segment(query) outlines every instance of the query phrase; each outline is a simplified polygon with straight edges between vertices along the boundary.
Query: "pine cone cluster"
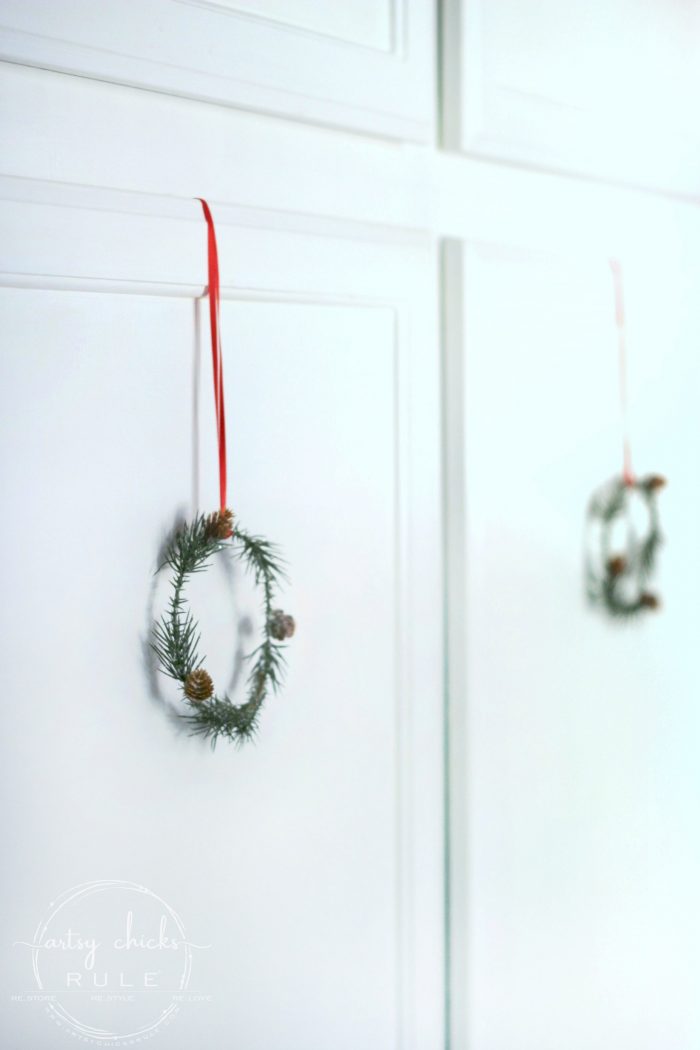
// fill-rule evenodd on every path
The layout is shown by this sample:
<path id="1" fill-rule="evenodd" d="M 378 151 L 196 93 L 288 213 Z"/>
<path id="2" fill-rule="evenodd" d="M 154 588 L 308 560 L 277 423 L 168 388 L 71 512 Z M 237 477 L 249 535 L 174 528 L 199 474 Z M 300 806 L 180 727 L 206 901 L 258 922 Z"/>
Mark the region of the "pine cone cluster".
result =
<path id="1" fill-rule="evenodd" d="M 641 594 L 639 601 L 642 607 L 651 610 L 658 610 L 660 607 L 660 599 L 654 594 L 649 592 L 645 592 Z"/>
<path id="2" fill-rule="evenodd" d="M 207 671 L 200 668 L 190 672 L 184 682 L 184 691 L 186 696 L 191 700 L 195 702 L 202 702 L 212 697 L 214 691 L 213 680 Z"/>
<path id="3" fill-rule="evenodd" d="M 290 638 L 294 635 L 296 625 L 293 617 L 289 614 L 285 614 L 283 610 L 277 609 L 272 612 L 268 624 L 269 632 L 274 639 L 278 641 L 283 641 Z"/>
<path id="4" fill-rule="evenodd" d="M 223 540 L 231 537 L 233 533 L 233 514 L 231 510 L 227 509 L 214 512 L 210 514 L 205 518 L 204 527 L 205 536 L 209 539 Z"/>

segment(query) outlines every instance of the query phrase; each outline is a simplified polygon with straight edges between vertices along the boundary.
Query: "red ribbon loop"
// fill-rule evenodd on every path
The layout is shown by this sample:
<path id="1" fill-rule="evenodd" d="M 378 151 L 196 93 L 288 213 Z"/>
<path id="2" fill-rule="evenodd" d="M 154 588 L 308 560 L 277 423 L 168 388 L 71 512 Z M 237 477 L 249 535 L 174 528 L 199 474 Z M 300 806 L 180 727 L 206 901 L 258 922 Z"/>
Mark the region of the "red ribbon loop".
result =
<path id="1" fill-rule="evenodd" d="M 626 341 L 624 300 L 622 268 L 618 260 L 610 258 L 609 262 L 613 277 L 615 301 L 615 312 L 618 340 L 619 374 L 620 400 L 623 431 L 623 479 L 626 485 L 635 485 L 635 477 L 632 465 L 630 441 L 628 429 L 627 390 Z"/>
<path id="2" fill-rule="evenodd" d="M 208 258 L 208 288 L 213 374 L 219 467 L 220 509 L 225 512 L 227 505 L 227 481 L 226 438 L 223 369 L 220 330 L 220 283 L 217 244 L 213 218 L 207 201 L 201 198 L 195 198 L 201 202 L 207 226 Z"/>

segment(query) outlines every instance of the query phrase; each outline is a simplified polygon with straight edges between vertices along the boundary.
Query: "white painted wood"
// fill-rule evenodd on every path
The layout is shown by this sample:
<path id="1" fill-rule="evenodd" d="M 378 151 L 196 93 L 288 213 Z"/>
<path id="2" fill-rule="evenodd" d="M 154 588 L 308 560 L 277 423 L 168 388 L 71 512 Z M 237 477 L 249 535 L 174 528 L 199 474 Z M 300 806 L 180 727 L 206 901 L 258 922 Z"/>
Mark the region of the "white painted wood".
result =
<path id="1" fill-rule="evenodd" d="M 73 184 L 79 193 L 107 187 L 136 194 L 150 206 L 149 194 L 185 198 L 201 194 L 216 202 L 250 209 L 318 216 L 394 228 L 417 228 L 433 234 L 545 246 L 585 245 L 602 254 L 646 252 L 652 242 L 662 252 L 684 241 L 689 248 L 700 240 L 700 209 L 677 199 L 492 164 L 436 150 L 387 143 L 156 94 L 0 63 L 0 123 L 10 148 L 3 153 L 3 173 L 32 186 L 37 180 Z M 3 195 L 28 192 L 6 184 Z M 128 148 L 122 148 L 123 136 L 128 136 Z M 31 112 L 30 129 L 24 116 Z"/>
<path id="2" fill-rule="evenodd" d="M 447 913 L 446 938 L 447 1041 L 445 1045 L 456 1050 L 465 1050 L 469 1046 L 467 1032 L 468 1017 L 467 994 L 469 965 L 468 918 L 470 858 L 467 854 L 468 803 L 465 752 L 467 745 L 466 704 L 467 659 L 465 640 L 465 618 L 467 571 L 467 546 L 465 441 L 464 310 L 463 243 L 456 240 L 446 240 L 442 249 L 443 345 L 443 504 L 445 559 L 444 589 L 445 593 L 446 692 L 446 839 L 445 872 Z"/>
<path id="3" fill-rule="evenodd" d="M 317 4 L 301 0 L 164 0 L 140 4 L 112 4 L 0 2 L 0 23 L 26 25 L 2 33 L 8 61 L 0 63 L 0 289 L 4 338 L 2 398 L 8 532 L 18 559 L 9 568 L 7 694 L 19 695 L 6 724 L 7 921 L 1 987 L 15 991 L 18 961 L 8 944 L 37 922 L 36 906 L 68 883 L 111 873 L 151 884 L 180 907 L 189 929 L 214 945 L 197 972 L 216 999 L 167 1032 L 168 1045 L 296 1050 L 296 1046 L 437 1049 L 442 1045 L 443 971 L 440 622 L 436 366 L 435 240 L 447 236 L 445 378 L 449 673 L 451 1002 L 453 1050 L 559 1050 L 612 1033 L 620 1050 L 697 1050 L 691 935 L 697 857 L 688 815 L 696 806 L 692 768 L 697 742 L 687 670 L 695 636 L 694 434 L 679 452 L 679 421 L 694 418 L 700 215 L 692 165 L 668 176 L 678 149 L 650 122 L 653 163 L 639 150 L 603 172 L 597 126 L 576 153 L 545 98 L 488 110 L 496 145 L 481 137 L 471 156 L 432 145 L 432 5 L 423 0 Z M 198 474 L 192 469 L 194 302 L 207 283 L 197 194 L 213 201 L 221 244 L 233 487 L 249 521 L 286 543 L 294 571 L 289 603 L 301 620 L 288 691 L 270 710 L 256 751 L 210 756 L 176 738 L 147 702 L 138 656 L 153 538 L 175 509 L 216 491 L 204 331 Z M 568 472 L 553 468 L 542 432 L 565 411 L 544 399 L 571 366 L 578 381 L 607 325 L 604 258 L 612 253 L 637 266 L 632 289 L 649 380 L 635 395 L 638 418 L 659 420 L 641 444 L 673 478 L 666 502 L 665 595 L 685 612 L 660 621 L 646 653 L 625 641 L 623 655 L 569 608 L 556 580 L 577 591 L 579 499 L 609 465 L 616 410 L 608 404 L 592 465 L 578 446 L 561 448 Z M 453 145 L 488 97 L 489 51 L 471 46 L 446 95 Z M 486 468 L 505 459 L 501 438 L 510 433 L 523 483 L 540 493 L 532 464 L 557 475 L 542 507 L 494 496 Z M 533 608 L 516 620 L 510 557 L 549 564 L 551 542 L 559 553 L 553 584 L 539 571 Z M 90 500 L 99 519 L 77 585 L 56 550 L 75 551 L 66 521 Z M 646 841 L 665 851 L 669 869 L 636 854 L 632 839 L 642 820 L 631 799 L 646 771 L 658 795 Z M 211 579 L 199 603 L 214 653 L 228 628 L 225 580 Z M 3 1041 L 42 1050 L 56 1042 L 40 1015 L 13 1015 Z M 64 611 L 58 636 L 33 649 L 37 596 L 49 589 Z M 505 10 L 498 1 L 461 9 L 473 26 L 449 23 L 458 7 L 445 3 L 447 44 L 479 39 L 481 6 Z M 495 377 L 516 372 L 529 393 L 531 352 L 539 402 L 494 393 Z M 654 192 L 524 169 L 524 164 L 644 181 Z M 611 946 L 600 971 L 591 972 L 591 941 L 575 924 L 580 913 Z M 600 908 L 590 918 L 584 890 L 560 868 L 570 859 L 583 879 L 593 871 Z M 486 529 L 500 540 L 508 571 L 496 575 L 483 538 Z M 520 127 L 547 134 L 547 157 L 524 151 Z M 556 930 L 531 872 L 553 879 Z M 581 673 L 573 641 L 581 635 L 581 654 L 600 659 L 600 679 Z M 542 655 L 547 640 L 570 648 L 532 670 L 525 650 Z M 610 672 L 622 698 L 620 710 L 598 688 Z M 567 69 L 551 85 L 553 98 L 577 85 Z M 565 354 L 561 331 L 582 321 L 583 332 Z M 654 963 L 668 960 L 671 974 L 649 989 Z M 580 702 L 569 722 L 560 697 L 570 689 Z M 552 279 L 563 300 L 555 313 L 543 289 Z M 522 82 L 548 73 L 544 64 L 516 70 Z M 609 851 L 613 884 L 594 866 Z M 653 748 L 643 733 L 655 717 L 660 739 Z M 678 83 L 671 77 L 657 99 L 672 99 Z M 46 722 L 26 716 L 28 693 Z M 51 525 L 27 533 L 50 506 Z M 183 46 L 197 61 L 168 63 Z M 633 1010 L 647 1008 L 633 1042 Z M 560 33 L 560 10 L 551 11 L 552 40 Z M 526 531 L 545 539 L 533 556 Z M 575 933 L 576 959 L 559 931 Z M 96 456 L 107 465 L 92 490 Z M 306 733 L 313 714 L 322 748 Z M 639 877 L 627 904 L 620 886 Z M 104 593 L 119 612 L 108 623 Z M 509 53 L 498 30 L 495 57 Z M 585 434 L 578 403 L 571 424 Z M 634 722 L 640 687 L 644 722 Z M 637 905 L 658 909 L 651 924 Z M 107 24 L 107 50 L 94 46 Z M 557 835 L 543 846 L 542 823 Z M 37 721 L 41 751 L 30 751 Z"/>
<path id="4" fill-rule="evenodd" d="M 432 134 L 434 105 L 433 6 L 430 0 L 377 0 L 373 3 L 319 5 L 308 0 L 216 0 L 101 0 L 98 18 L 90 0 L 2 0 L 0 7 L 0 55 L 2 59 L 153 90 L 401 139 L 427 141 Z"/>
<path id="5" fill-rule="evenodd" d="M 525 3 L 515 0 L 446 0 L 444 43 L 444 128 L 448 147 L 481 156 L 675 191 L 697 198 L 700 193 L 700 143 L 695 112 L 700 90 L 700 9 L 696 3 L 669 3 L 663 0 L 581 0 L 566 5 L 554 0 Z"/>
<path id="6" fill-rule="evenodd" d="M 201 252 L 201 207 L 195 199 L 177 200 L 163 197 L 0 177 L 0 203 L 4 225 L 0 270 L 8 284 L 53 287 L 97 287 L 108 290 L 113 283 L 120 290 L 193 297 L 203 294 L 206 286 L 206 254 Z M 394 265 L 380 279 L 366 267 L 352 271 L 353 256 L 362 256 L 367 247 L 399 256 L 405 246 L 407 263 L 430 250 L 433 242 L 425 233 L 378 226 L 222 205 L 215 206 L 221 256 L 230 264 L 232 277 L 242 273 L 236 296 L 254 294 L 257 287 L 267 287 L 290 299 L 316 296 L 322 288 L 335 297 L 352 301 L 360 295 L 382 303 L 405 297 L 405 274 Z M 316 236 L 320 263 L 309 280 L 301 268 L 296 276 L 293 291 L 285 290 L 297 233 Z M 336 256 L 339 244 L 344 246 L 348 285 L 341 293 L 333 266 L 323 266 L 320 260 Z M 224 296 L 235 293 L 226 284 L 223 272 Z M 138 254 L 133 251 L 134 241 L 140 245 Z"/>
<path id="7" fill-rule="evenodd" d="M 625 258 L 632 444 L 637 471 L 661 471 L 671 479 L 661 501 L 667 543 L 660 562 L 664 614 L 633 625 L 613 625 L 585 605 L 580 557 L 587 494 L 622 467 L 612 286 L 605 257 L 536 253 L 496 246 L 450 246 L 447 254 L 447 501 L 451 795 L 450 877 L 452 1046 L 456 1049 L 588 1050 L 604 1031 L 620 1050 L 653 1050 L 666 1042 L 690 1050 L 700 1030 L 695 964 L 699 925 L 694 901 L 700 872 L 697 759 L 700 674 L 694 661 L 700 571 L 693 528 L 689 520 L 700 433 L 694 407 L 700 386 L 697 357 L 698 321 L 693 283 L 684 277 L 683 257 Z"/>
<path id="8" fill-rule="evenodd" d="M 295 230 L 273 217 L 216 209 L 225 300 L 222 312 L 233 505 L 250 528 L 283 542 L 293 581 L 283 602 L 299 619 L 286 690 L 267 706 L 257 747 L 215 751 L 177 734 L 153 697 L 141 652 L 158 543 L 176 514 L 216 501 L 216 456 L 205 331 L 195 341 L 195 299 L 205 286 L 205 230 L 197 204 L 54 187 L 0 207 L 2 261 L 4 480 L 7 503 L 22 510 L 6 520 L 4 541 L 15 551 L 6 578 L 7 692 L 12 699 L 4 768 L 33 825 L 32 841 L 18 840 L 13 817 L 4 828 L 14 859 L 2 888 L 15 907 L 7 943 L 23 938 L 46 900 L 94 872 L 156 884 L 212 949 L 198 960 L 197 986 L 215 997 L 168 1028 L 168 1045 L 283 1047 L 438 1047 L 442 1039 L 442 726 L 440 617 L 424 615 L 440 606 L 439 435 L 434 246 L 426 238 L 349 237 L 297 217 Z M 232 619 L 224 576 L 201 582 L 199 607 L 217 678 L 227 676 Z M 8 1019 L 7 1039 L 47 1047 L 54 1034 L 43 1016 L 20 1007 Z M 256 616 L 256 598 L 237 580 L 235 617 Z M 16 980 L 18 959 L 7 944 L 2 963 L 7 988 Z M 21 522 L 39 515 L 46 542 L 38 543 Z M 36 865 L 36 839 L 52 865 Z M 128 839 L 114 834 L 122 819 L 128 822 Z M 67 766 L 59 735 L 74 756 Z"/>
<path id="9" fill-rule="evenodd" d="M 246 14 L 294 28 L 307 30 L 321 36 L 328 36 L 350 43 L 388 52 L 392 47 L 398 4 L 392 1 L 377 4 L 372 0 L 353 0 L 352 4 L 321 5 L 315 0 L 195 0 L 233 13 Z"/>

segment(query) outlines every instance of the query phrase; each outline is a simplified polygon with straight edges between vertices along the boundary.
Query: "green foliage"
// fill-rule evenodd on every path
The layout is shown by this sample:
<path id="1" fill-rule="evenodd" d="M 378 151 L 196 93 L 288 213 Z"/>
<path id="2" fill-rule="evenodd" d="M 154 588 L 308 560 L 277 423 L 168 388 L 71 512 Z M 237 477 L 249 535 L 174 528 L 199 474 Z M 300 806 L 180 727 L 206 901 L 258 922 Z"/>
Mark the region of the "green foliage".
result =
<path id="1" fill-rule="evenodd" d="M 220 737 L 240 744 L 255 735 L 260 711 L 267 696 L 278 691 L 283 681 L 285 664 L 284 646 L 271 636 L 270 626 L 276 589 L 285 578 L 283 562 L 276 547 L 264 538 L 250 535 L 237 526 L 231 539 L 222 540 L 211 533 L 211 518 L 200 515 L 193 521 L 177 528 L 168 541 L 164 561 L 158 570 L 169 569 L 172 574 L 170 598 L 165 613 L 153 626 L 151 646 L 158 660 L 162 672 L 180 683 L 190 712 L 184 716 L 192 733 L 210 739 L 213 747 Z M 194 574 L 208 569 L 213 556 L 225 551 L 241 559 L 262 593 L 263 638 L 258 647 L 245 658 L 252 663 L 247 680 L 245 701 L 237 706 L 226 696 L 214 696 L 204 701 L 192 701 L 185 692 L 185 682 L 191 672 L 202 667 L 204 660 L 199 654 L 200 635 L 197 623 L 186 603 L 185 590 L 188 579 Z"/>

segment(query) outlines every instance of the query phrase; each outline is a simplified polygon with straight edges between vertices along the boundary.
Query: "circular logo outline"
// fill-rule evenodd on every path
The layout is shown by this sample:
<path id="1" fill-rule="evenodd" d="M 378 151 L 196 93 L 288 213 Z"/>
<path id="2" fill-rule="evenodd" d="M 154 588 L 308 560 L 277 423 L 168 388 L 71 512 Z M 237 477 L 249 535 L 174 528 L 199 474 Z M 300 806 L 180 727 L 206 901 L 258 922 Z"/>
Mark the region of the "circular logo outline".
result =
<path id="1" fill-rule="evenodd" d="M 34 935 L 32 949 L 32 968 L 38 989 L 44 990 L 39 967 L 39 954 L 49 925 L 66 905 L 84 897 L 110 889 L 124 889 L 145 895 L 159 904 L 171 917 L 182 939 L 185 951 L 184 966 L 180 981 L 180 992 L 188 989 L 192 966 L 192 953 L 181 918 L 163 899 L 141 884 L 124 880 L 95 880 L 69 888 L 49 904 L 49 911 L 40 922 Z M 82 1036 L 98 1042 L 133 1039 L 151 1034 L 180 1008 L 174 1002 L 153 1022 L 130 1032 L 120 1033 L 92 1027 L 81 1022 L 69 1012 L 63 1004 L 49 1001 L 47 1005 L 50 1011 Z"/>

